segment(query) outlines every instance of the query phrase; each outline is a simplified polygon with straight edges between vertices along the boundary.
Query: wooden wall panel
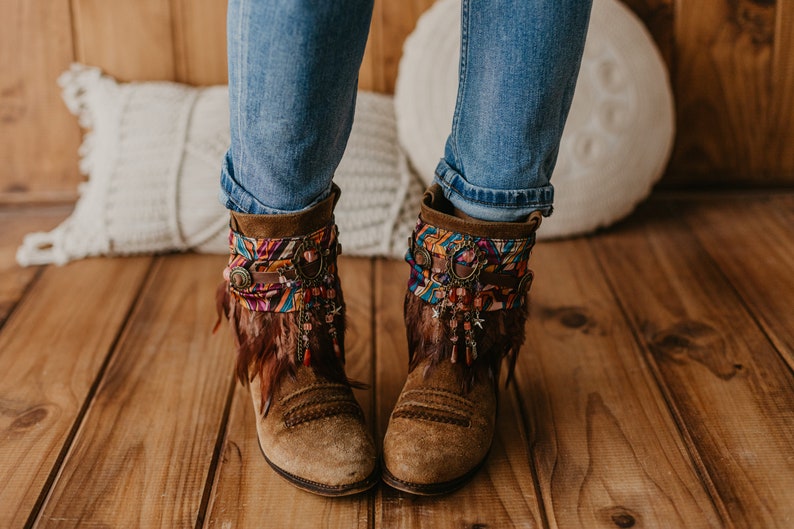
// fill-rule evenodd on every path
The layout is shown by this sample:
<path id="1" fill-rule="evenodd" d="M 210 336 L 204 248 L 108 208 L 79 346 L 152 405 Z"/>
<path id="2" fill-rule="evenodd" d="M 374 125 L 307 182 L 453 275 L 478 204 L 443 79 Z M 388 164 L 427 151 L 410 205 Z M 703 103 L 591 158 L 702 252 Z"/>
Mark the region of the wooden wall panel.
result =
<path id="1" fill-rule="evenodd" d="M 788 183 L 794 183 L 794 0 L 778 0 L 778 7 L 776 16 L 775 35 L 772 63 L 772 93 L 769 108 L 771 124 L 768 137 L 771 148 L 768 153 L 769 164 L 776 173 L 787 175 Z"/>
<path id="2" fill-rule="evenodd" d="M 196 85 L 227 84 L 226 29 L 226 0 L 171 0 L 173 16 L 175 63 L 176 61 L 176 79 L 181 82 Z"/>
<path id="3" fill-rule="evenodd" d="M 72 0 L 77 58 L 80 62 L 100 67 L 107 73 L 122 81 L 141 80 L 175 80 L 174 48 L 171 11 L 169 0 L 137 0 L 133 2 L 124 0 Z"/>
<path id="4" fill-rule="evenodd" d="M 747 0 L 712 0 L 704 2 L 678 0 L 676 7 L 676 71 L 674 88 L 677 98 L 678 135 L 671 168 L 668 172 L 667 183 L 686 184 L 695 181 L 702 184 L 747 183 L 764 184 L 788 176 L 794 184 L 794 174 L 778 174 L 780 169 L 769 156 L 770 141 L 780 141 L 784 138 L 769 138 L 772 85 L 772 54 L 775 37 L 776 2 Z"/>
<path id="5" fill-rule="evenodd" d="M 76 122 L 61 101 L 56 79 L 72 63 L 73 55 L 69 0 L 1 0 L 0 5 L 0 133 L 0 202 L 29 202 L 43 200 L 72 200 L 76 195 L 75 188 L 80 179 L 77 168 L 77 149 L 80 140 L 79 129 Z"/>
<path id="6" fill-rule="evenodd" d="M 75 119 L 64 108 L 55 80 L 72 59 L 98 66 L 121 80 L 171 79 L 198 85 L 223 83 L 226 79 L 225 32 L 225 0 L 0 0 L 0 54 L 3 66 L 0 75 L 0 202 L 73 199 L 78 181 L 76 149 L 80 139 Z M 794 185 L 794 0 L 622 0 L 646 23 L 669 67 L 675 92 L 678 134 L 672 161 L 661 185 L 666 187 Z M 375 0 L 372 27 L 360 75 L 360 88 L 388 93 L 393 92 L 404 39 L 414 29 L 417 19 L 435 0 Z"/>

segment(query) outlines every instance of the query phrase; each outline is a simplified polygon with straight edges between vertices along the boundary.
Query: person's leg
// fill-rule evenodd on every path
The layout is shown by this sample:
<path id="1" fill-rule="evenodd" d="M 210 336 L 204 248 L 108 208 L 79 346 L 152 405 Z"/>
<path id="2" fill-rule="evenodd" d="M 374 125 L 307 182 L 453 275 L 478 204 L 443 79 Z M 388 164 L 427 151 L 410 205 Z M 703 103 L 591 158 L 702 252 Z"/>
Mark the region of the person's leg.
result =
<path id="1" fill-rule="evenodd" d="M 443 158 L 437 167 L 436 180 L 454 206 L 472 217 L 490 221 L 515 221 L 536 210 L 550 215 L 554 191 L 550 183 L 565 122 L 572 99 L 585 40 L 591 2 L 587 0 L 464 0 L 462 4 L 462 29 L 459 90 L 452 127 Z"/>
<path id="2" fill-rule="evenodd" d="M 383 445 L 383 480 L 395 488 L 417 494 L 447 493 L 470 479 L 485 460 L 495 432 L 497 390 L 502 360 L 508 359 L 508 380 L 523 340 L 527 309 L 526 298 L 533 276 L 528 263 L 543 214 L 550 214 L 553 195 L 549 182 L 578 72 L 589 16 L 589 0 L 463 0 L 460 81 L 453 127 L 434 184 L 426 194 L 406 258 L 411 267 L 405 310 L 410 363 L 408 377 L 391 417 Z"/>
<path id="3" fill-rule="evenodd" d="M 301 210 L 327 197 L 330 191 L 332 178 L 346 145 L 353 119 L 358 75 L 369 29 L 373 0 L 229 0 L 227 17 L 230 113 L 231 117 L 231 146 L 224 161 L 221 177 L 223 203 L 231 210 L 242 213 L 275 214 Z"/>
<path id="4" fill-rule="evenodd" d="M 225 281 L 218 293 L 219 311 L 229 318 L 237 346 L 237 375 L 241 382 L 249 385 L 256 416 L 259 445 L 268 463 L 282 476 L 304 490 L 327 496 L 349 495 L 372 487 L 377 479 L 375 446 L 344 370 L 345 307 L 336 262 L 340 249 L 333 211 L 340 192 L 331 180 L 345 147 L 353 119 L 358 72 L 369 28 L 373 0 L 230 0 L 228 13 L 229 81 L 232 144 L 222 167 L 222 199 L 230 210 L 230 258 L 224 273 Z"/>

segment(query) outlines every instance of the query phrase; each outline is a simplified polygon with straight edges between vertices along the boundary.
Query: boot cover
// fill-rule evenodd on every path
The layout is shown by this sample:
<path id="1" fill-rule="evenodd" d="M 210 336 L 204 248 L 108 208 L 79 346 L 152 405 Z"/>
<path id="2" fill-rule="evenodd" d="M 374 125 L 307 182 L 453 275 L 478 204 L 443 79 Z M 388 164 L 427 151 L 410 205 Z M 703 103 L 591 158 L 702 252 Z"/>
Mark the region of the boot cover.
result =
<path id="1" fill-rule="evenodd" d="M 405 310 L 409 355 L 409 375 L 390 418 L 383 449 L 383 479 L 390 486 L 413 494 L 430 495 L 449 492 L 465 484 L 482 465 L 490 448 L 495 429 L 498 385 L 502 360 L 507 358 L 509 382 L 524 335 L 524 326 L 527 316 L 527 295 L 533 276 L 528 263 L 542 216 L 536 211 L 523 223 L 500 223 L 466 220 L 453 216 L 453 208 L 434 185 L 424 196 L 419 220 L 410 240 L 406 259 L 411 267 Z"/>
<path id="2" fill-rule="evenodd" d="M 218 295 L 219 314 L 224 314 L 231 324 L 237 347 L 237 377 L 249 386 L 256 414 L 259 445 L 264 457 L 273 469 L 299 488 L 324 496 L 343 496 L 367 490 L 376 483 L 376 455 L 373 441 L 364 421 L 364 415 L 350 388 L 357 384 L 346 377 L 344 366 L 345 307 L 337 273 L 336 257 L 341 252 L 331 211 L 339 191 L 335 187 L 334 196 L 306 211 L 287 215 L 231 215 L 230 245 L 231 254 Z"/>

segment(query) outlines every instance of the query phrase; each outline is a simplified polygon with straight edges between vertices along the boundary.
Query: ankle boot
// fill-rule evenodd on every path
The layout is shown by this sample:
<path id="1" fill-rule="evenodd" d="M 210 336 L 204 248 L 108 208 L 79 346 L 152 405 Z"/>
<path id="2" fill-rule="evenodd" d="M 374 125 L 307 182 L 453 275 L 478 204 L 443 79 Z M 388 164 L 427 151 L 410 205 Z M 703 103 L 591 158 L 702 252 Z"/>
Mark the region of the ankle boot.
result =
<path id="1" fill-rule="evenodd" d="M 237 346 L 237 376 L 242 383 L 249 385 L 256 415 L 259 446 L 266 460 L 274 470 L 299 488 L 325 496 L 342 496 L 367 490 L 376 483 L 376 456 L 374 444 L 364 421 L 363 413 L 351 390 L 353 383 L 346 376 L 344 369 L 344 303 L 337 273 L 336 259 L 340 251 L 332 212 L 340 191 L 335 186 L 332 196 L 306 211 L 284 215 L 252 215 L 232 213 L 230 239 L 231 255 L 218 296 L 219 310 L 230 320 Z"/>
<path id="2" fill-rule="evenodd" d="M 497 223 L 458 218 L 436 184 L 424 196 L 419 220 L 411 238 L 406 258 L 412 269 L 404 307 L 409 351 L 409 375 L 390 418 L 383 448 L 383 481 L 397 489 L 419 495 L 443 494 L 458 488 L 471 478 L 483 463 L 491 445 L 495 428 L 500 370 L 503 359 L 507 359 L 509 382 L 523 338 L 527 313 L 527 294 L 533 276 L 527 265 L 542 215 L 536 211 L 523 223 Z"/>

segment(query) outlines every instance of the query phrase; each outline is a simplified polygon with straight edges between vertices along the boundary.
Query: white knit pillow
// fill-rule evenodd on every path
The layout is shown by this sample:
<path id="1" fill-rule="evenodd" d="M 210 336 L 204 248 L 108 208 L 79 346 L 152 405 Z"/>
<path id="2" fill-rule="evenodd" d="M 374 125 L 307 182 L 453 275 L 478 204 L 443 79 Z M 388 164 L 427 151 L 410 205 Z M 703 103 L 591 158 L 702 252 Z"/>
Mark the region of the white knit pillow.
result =
<path id="1" fill-rule="evenodd" d="M 99 255 L 123 255 L 193 249 L 212 253 L 227 253 L 228 213 L 218 202 L 220 163 L 229 143 L 229 126 L 227 86 L 198 88 L 170 82 L 118 83 L 95 68 L 76 64 L 59 78 L 65 102 L 87 132 L 80 150 L 80 169 L 89 179 L 79 187 L 80 197 L 71 216 L 51 232 L 28 234 L 16 256 L 21 265 L 65 263 L 73 259 Z M 392 98 L 360 91 L 354 124 L 347 150 L 334 179 L 343 192 L 335 214 L 346 255 L 400 255 L 405 242 L 394 240 L 395 226 L 411 180 L 397 141 Z"/>

